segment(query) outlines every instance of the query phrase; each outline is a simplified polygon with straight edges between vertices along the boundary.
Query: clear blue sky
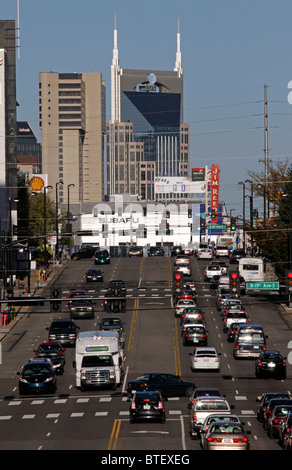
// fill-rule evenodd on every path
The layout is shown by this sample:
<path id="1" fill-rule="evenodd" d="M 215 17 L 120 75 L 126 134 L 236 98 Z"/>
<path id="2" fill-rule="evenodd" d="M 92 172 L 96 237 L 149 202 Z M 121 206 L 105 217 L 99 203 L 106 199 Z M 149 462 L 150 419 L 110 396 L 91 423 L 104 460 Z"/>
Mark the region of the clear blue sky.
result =
<path id="1" fill-rule="evenodd" d="M 121 68 L 127 68 L 173 70 L 175 61 L 177 24 L 179 16 L 180 22 L 182 60 L 184 71 L 184 98 L 185 122 L 190 123 L 191 147 L 191 167 L 209 166 L 217 162 L 221 168 L 220 197 L 226 201 L 227 208 L 242 212 L 242 189 L 237 183 L 248 178 L 248 170 L 264 171 L 264 85 L 268 84 L 269 140 L 269 156 L 273 162 L 291 160 L 292 150 L 292 106 L 287 102 L 288 83 L 292 78 L 292 0 L 248 0 L 241 2 L 234 0 L 160 0 L 156 2 L 83 0 L 20 0 L 20 58 L 17 62 L 17 80 L 18 120 L 28 120 L 40 140 L 38 121 L 38 72 L 100 72 L 107 83 L 107 120 L 110 120 L 110 67 L 112 58 L 114 15 L 117 15 L 119 57 Z M 17 19 L 17 0 L 1 0 L 0 19 Z M 254 206 L 263 207 L 260 199 Z"/>

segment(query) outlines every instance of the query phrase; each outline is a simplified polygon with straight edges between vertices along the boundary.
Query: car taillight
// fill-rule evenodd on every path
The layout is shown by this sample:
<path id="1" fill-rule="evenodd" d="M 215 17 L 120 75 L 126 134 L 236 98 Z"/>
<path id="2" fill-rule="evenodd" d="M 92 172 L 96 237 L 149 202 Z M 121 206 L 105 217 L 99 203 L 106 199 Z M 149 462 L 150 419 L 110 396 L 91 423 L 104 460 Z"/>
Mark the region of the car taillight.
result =
<path id="1" fill-rule="evenodd" d="M 197 416 L 195 412 L 193 415 L 193 422 L 195 423 L 197 420 Z"/>
<path id="2" fill-rule="evenodd" d="M 263 365 L 262 361 L 259 361 L 259 366 L 262 366 Z"/>
<path id="3" fill-rule="evenodd" d="M 237 343 L 236 345 L 236 349 L 239 349 L 239 344 Z"/>
<path id="4" fill-rule="evenodd" d="M 163 409 L 163 403 L 160 401 L 159 400 L 158 409 Z"/>
<path id="5" fill-rule="evenodd" d="M 245 437 L 241 437 L 243 438 L 233 438 L 233 443 L 248 442 L 248 439 Z"/>
<path id="6" fill-rule="evenodd" d="M 208 437 L 207 440 L 209 442 L 215 442 L 220 443 L 222 442 L 222 438 L 216 438 Z"/>
<path id="7" fill-rule="evenodd" d="M 286 366 L 286 362 L 284 360 L 282 365 L 285 366 Z"/>
<path id="8" fill-rule="evenodd" d="M 132 402 L 131 407 L 132 410 L 136 410 L 136 406 L 135 402 Z"/>

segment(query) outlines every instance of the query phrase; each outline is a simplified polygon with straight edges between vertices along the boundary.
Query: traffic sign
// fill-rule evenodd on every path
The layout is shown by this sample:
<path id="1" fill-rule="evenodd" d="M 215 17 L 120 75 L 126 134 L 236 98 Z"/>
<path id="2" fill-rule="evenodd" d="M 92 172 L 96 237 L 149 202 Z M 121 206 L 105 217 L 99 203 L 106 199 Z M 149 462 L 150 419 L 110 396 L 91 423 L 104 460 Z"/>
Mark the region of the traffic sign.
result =
<path id="1" fill-rule="evenodd" d="M 210 229 L 225 229 L 226 227 L 226 225 L 224 224 L 219 225 L 215 224 L 216 225 L 212 224 L 211 225 L 207 225 L 207 228 Z"/>
<path id="2" fill-rule="evenodd" d="M 279 282 L 275 282 L 271 281 L 272 282 L 246 282 L 246 289 L 252 289 L 271 290 L 279 290 Z"/>

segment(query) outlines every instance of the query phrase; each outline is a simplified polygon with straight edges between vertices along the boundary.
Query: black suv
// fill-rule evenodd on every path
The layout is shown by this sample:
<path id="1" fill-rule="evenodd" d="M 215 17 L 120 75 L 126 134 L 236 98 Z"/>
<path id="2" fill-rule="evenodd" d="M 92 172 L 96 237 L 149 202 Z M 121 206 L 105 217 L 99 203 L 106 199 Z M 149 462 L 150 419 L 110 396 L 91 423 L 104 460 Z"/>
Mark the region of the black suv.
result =
<path id="1" fill-rule="evenodd" d="M 164 402 L 166 399 L 161 396 L 160 392 L 156 391 L 151 391 L 141 392 L 137 391 L 134 395 L 131 401 L 130 410 L 130 423 L 132 423 L 136 420 L 144 419 L 148 420 L 150 419 L 157 420 L 163 423 L 165 422 L 165 409 Z"/>
<path id="2" fill-rule="evenodd" d="M 109 250 L 99 250 L 101 251 L 96 251 L 95 256 L 95 264 L 110 264 L 110 255 L 108 251 Z"/>
<path id="3" fill-rule="evenodd" d="M 32 359 L 27 363 L 23 365 L 22 371 L 16 374 L 20 376 L 19 383 L 19 394 L 32 393 L 53 393 L 56 391 L 57 387 L 56 373 L 54 371 L 51 360 L 47 359 Z"/>
<path id="4" fill-rule="evenodd" d="M 64 344 L 74 346 L 76 341 L 79 327 L 75 323 L 72 319 L 56 319 L 51 323 L 50 327 L 45 328 L 49 331 L 48 338 L 48 342 L 54 341 L 52 342 L 57 342 L 63 345 Z"/>

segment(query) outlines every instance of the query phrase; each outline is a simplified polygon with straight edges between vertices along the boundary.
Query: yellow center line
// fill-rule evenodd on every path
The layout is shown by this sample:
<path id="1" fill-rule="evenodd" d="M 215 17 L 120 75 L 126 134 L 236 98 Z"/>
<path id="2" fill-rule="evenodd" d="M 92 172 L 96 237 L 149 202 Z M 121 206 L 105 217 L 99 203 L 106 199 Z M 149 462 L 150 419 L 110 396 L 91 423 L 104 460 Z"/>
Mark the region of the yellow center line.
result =
<path id="1" fill-rule="evenodd" d="M 132 316 L 130 333 L 129 338 L 128 350 L 129 352 L 132 346 L 131 345 L 133 337 L 133 333 L 135 329 L 134 324 L 135 326 L 136 318 L 138 313 L 139 305 L 139 299 L 136 298 L 135 300 L 133 313 Z"/>
<path id="2" fill-rule="evenodd" d="M 121 424 L 121 420 L 115 420 L 113 426 L 110 438 L 109 444 L 107 450 L 115 450 L 120 429 Z"/>

